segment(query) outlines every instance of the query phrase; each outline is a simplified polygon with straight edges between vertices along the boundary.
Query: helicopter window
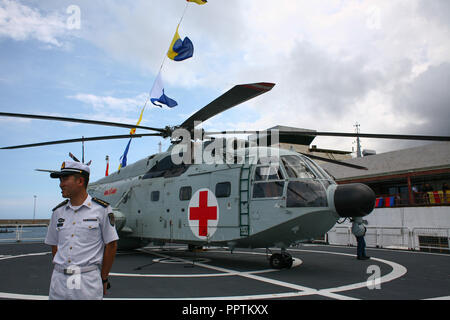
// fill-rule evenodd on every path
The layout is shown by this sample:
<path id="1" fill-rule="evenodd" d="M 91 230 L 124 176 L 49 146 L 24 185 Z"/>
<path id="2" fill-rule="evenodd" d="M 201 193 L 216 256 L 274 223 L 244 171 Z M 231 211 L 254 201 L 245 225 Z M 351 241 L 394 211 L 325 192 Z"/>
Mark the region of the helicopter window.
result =
<path id="1" fill-rule="evenodd" d="M 257 181 L 278 180 L 282 180 L 283 178 L 279 165 L 278 167 L 274 166 L 258 166 L 255 171 L 255 182 Z"/>
<path id="2" fill-rule="evenodd" d="M 184 164 L 175 165 L 172 160 L 170 155 L 161 160 L 157 161 L 153 167 L 143 176 L 143 179 L 147 179 L 159 177 L 164 177 L 166 178 L 179 176 L 185 172 L 188 168 L 188 166 Z"/>
<path id="3" fill-rule="evenodd" d="M 268 165 L 278 163 L 278 157 L 273 156 L 270 156 L 266 157 L 258 157 L 258 164 L 263 164 Z"/>
<path id="4" fill-rule="evenodd" d="M 281 197 L 283 194 L 284 182 L 282 181 L 275 181 L 273 182 L 255 183 L 253 186 L 253 198 L 270 198 Z"/>
<path id="5" fill-rule="evenodd" d="M 224 182 L 216 184 L 215 193 L 216 198 L 229 197 L 231 193 L 231 183 L 229 182 Z"/>
<path id="6" fill-rule="evenodd" d="M 152 191 L 151 194 L 151 201 L 159 201 L 159 197 L 160 193 L 159 191 Z"/>
<path id="7" fill-rule="evenodd" d="M 307 157 L 303 157 L 303 159 L 311 168 L 315 169 L 315 172 L 319 175 L 321 179 L 332 180 L 333 180 L 322 168 Z"/>
<path id="8" fill-rule="evenodd" d="M 299 157 L 291 155 L 287 155 L 289 156 L 282 156 L 281 159 L 283 163 L 287 173 L 290 178 L 296 178 L 311 179 L 316 178 L 314 174 L 305 164 Z"/>
<path id="9" fill-rule="evenodd" d="M 320 182 L 315 180 L 304 180 L 302 181 L 293 181 L 289 182 L 287 189 L 287 207 L 324 207 L 328 206 L 327 201 L 325 190 Z"/>
<path id="10" fill-rule="evenodd" d="M 190 200 L 192 195 L 192 188 L 189 186 L 185 186 L 180 188 L 179 197 L 179 199 L 183 201 L 186 200 Z"/>

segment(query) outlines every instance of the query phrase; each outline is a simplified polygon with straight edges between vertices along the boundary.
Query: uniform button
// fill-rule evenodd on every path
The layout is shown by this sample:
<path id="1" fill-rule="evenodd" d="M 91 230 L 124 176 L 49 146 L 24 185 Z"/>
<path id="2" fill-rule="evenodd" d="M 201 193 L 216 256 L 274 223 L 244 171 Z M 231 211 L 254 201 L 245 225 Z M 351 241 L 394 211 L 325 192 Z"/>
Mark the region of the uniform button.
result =
<path id="1" fill-rule="evenodd" d="M 74 237 L 74 234 L 72 234 L 71 237 Z"/>
<path id="2" fill-rule="evenodd" d="M 68 263 L 71 263 L 71 260 L 69 258 Z"/>
<path id="3" fill-rule="evenodd" d="M 73 222 L 73 225 L 77 224 L 75 223 L 77 222 Z"/>
<path id="4" fill-rule="evenodd" d="M 72 250 L 72 247 L 68 248 L 71 250 Z"/>

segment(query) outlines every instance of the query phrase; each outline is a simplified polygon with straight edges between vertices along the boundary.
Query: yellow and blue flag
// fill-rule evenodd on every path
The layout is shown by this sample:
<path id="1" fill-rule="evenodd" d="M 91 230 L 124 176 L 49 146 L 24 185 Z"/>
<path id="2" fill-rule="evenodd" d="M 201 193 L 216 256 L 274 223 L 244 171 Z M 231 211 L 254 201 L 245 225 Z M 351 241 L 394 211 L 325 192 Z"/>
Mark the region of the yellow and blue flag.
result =
<path id="1" fill-rule="evenodd" d="M 131 137 L 125 149 L 124 153 L 120 158 L 120 163 L 118 171 L 120 171 L 122 167 L 123 168 L 126 167 L 127 163 L 127 156 L 129 149 L 132 138 Z"/>
<path id="2" fill-rule="evenodd" d="M 145 110 L 145 104 L 140 114 L 140 116 L 136 125 L 139 125 L 142 120 L 143 116 L 144 108 Z M 132 128 L 130 131 L 130 135 L 134 135 L 136 131 L 136 128 Z"/>
<path id="3" fill-rule="evenodd" d="M 178 32 L 179 26 L 180 25 L 178 25 L 174 36 L 168 51 L 167 56 L 171 59 L 175 61 L 182 61 L 187 59 L 193 56 L 194 49 L 192 41 L 187 37 L 185 37 L 183 41 L 181 39 Z"/>
<path id="4" fill-rule="evenodd" d="M 124 153 L 120 158 L 120 164 L 118 170 L 119 171 L 127 165 L 127 156 L 132 138 L 131 137 L 125 149 Z M 145 109 L 145 104 L 144 107 L 143 107 L 136 125 L 139 125 L 142 120 L 143 116 L 143 113 Z M 134 135 L 136 132 L 136 128 L 132 128 L 130 131 L 130 135 Z M 108 174 L 109 162 L 107 163 L 106 176 L 108 176 Z"/>
<path id="5" fill-rule="evenodd" d="M 172 108 L 176 106 L 177 106 L 177 102 L 174 100 L 165 95 L 164 86 L 162 80 L 161 72 L 159 72 L 152 89 L 150 95 L 150 101 L 155 105 L 161 107 L 165 105 L 166 106 Z"/>
<path id="6" fill-rule="evenodd" d="M 207 0 L 187 0 L 187 2 L 192 2 L 196 3 L 200 5 L 206 4 L 207 2 Z"/>

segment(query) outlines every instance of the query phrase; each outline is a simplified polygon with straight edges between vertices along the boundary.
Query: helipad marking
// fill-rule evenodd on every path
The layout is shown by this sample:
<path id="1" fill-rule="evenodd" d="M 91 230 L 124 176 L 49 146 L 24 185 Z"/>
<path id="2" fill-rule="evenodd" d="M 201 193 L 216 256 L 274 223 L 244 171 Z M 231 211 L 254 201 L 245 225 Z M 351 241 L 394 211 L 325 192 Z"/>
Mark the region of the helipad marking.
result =
<path id="1" fill-rule="evenodd" d="M 42 253 L 32 253 L 26 254 L 5 256 L 0 258 L 0 260 L 5 260 L 15 258 L 25 257 L 30 256 L 37 256 L 49 254 L 52 252 L 44 252 Z"/>
<path id="2" fill-rule="evenodd" d="M 159 278 L 157 277 L 166 278 L 189 278 L 212 277 L 237 276 L 242 272 L 235 271 L 231 272 L 214 273 L 196 274 L 149 274 L 127 273 L 110 273 L 109 276 L 128 277 L 138 277 Z M 169 263 L 192 264 L 193 262 L 190 260 L 174 257 L 154 252 L 148 252 L 144 250 L 139 251 L 145 252 L 159 256 L 160 258 L 152 260 L 161 262 L 166 261 L 172 261 Z M 278 271 L 277 269 L 262 269 L 264 270 L 248 271 L 244 273 L 251 274 L 258 274 L 271 272 Z M 248 254 L 265 255 L 264 253 L 250 252 L 234 252 L 234 254 Z M 299 266 L 303 261 L 299 259 L 294 257 L 293 267 Z M 204 267 L 205 264 L 201 263 L 201 261 L 196 260 L 194 264 L 198 266 Z M 223 251 L 207 251 L 212 252 L 224 253 Z M 206 261 L 204 262 L 209 262 L 209 259 L 202 259 Z"/>
<path id="3" fill-rule="evenodd" d="M 184 262 L 171 258 L 155 258 L 157 259 L 153 259 L 153 262 L 165 264 L 184 264 Z M 194 261 L 196 262 L 201 262 L 206 263 L 211 261 L 210 259 L 200 258 L 199 258 Z"/>
<path id="4" fill-rule="evenodd" d="M 442 296 L 444 297 L 441 297 L 429 298 L 423 300 L 450 300 L 450 296 Z"/>
<path id="5" fill-rule="evenodd" d="M 245 272 L 241 272 L 229 269 L 199 263 L 198 265 L 207 268 L 247 278 L 268 283 L 279 286 L 285 287 L 296 290 L 298 295 L 308 295 L 317 294 L 337 299 L 352 300 L 356 300 L 353 298 L 344 296 L 336 294 L 329 292 L 324 292 L 320 293 L 318 290 L 311 288 L 290 283 L 269 278 L 263 277 Z M 241 296 L 235 296 L 233 297 L 225 297 L 225 298 L 241 299 Z M 223 299 L 224 297 L 208 297 L 210 299 Z M 251 295 L 246 297 L 252 297 Z M 257 296 L 254 296 L 256 300 Z M 184 260 L 183 258 L 179 260 Z"/>
<path id="6" fill-rule="evenodd" d="M 394 262 L 378 258 L 371 257 L 371 260 L 380 262 L 391 266 L 393 270 L 389 273 L 385 275 L 380 278 L 380 284 L 382 283 L 389 282 L 402 276 L 407 273 L 407 269 L 403 266 Z M 358 283 L 338 287 L 323 289 L 318 291 L 331 293 L 338 292 L 353 290 L 362 288 L 367 287 L 367 282 L 366 281 Z M 324 253 L 331 254 L 348 256 L 355 257 L 354 254 L 343 253 L 339 253 L 326 251 L 314 250 L 309 250 L 293 249 L 289 251 L 296 251 L 318 253 Z"/>

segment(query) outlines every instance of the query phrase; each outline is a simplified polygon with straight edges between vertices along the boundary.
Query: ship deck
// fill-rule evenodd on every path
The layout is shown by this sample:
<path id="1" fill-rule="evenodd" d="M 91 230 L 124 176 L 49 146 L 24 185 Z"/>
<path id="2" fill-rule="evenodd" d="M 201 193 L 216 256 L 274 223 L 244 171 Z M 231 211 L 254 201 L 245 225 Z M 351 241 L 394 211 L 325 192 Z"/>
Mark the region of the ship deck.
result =
<path id="1" fill-rule="evenodd" d="M 305 244 L 288 250 L 294 258 L 294 266 L 290 269 L 275 270 L 270 268 L 267 255 L 265 250 L 236 250 L 232 253 L 222 248 L 207 248 L 201 251 L 191 252 L 182 246 L 149 247 L 126 252 L 118 252 L 110 276 L 112 287 L 104 299 L 161 300 L 247 300 L 275 299 L 290 300 L 395 300 L 450 299 L 450 255 L 394 250 L 367 248 L 367 253 L 373 258 L 363 261 L 355 259 L 356 248 L 324 245 Z M 50 248 L 41 243 L 0 244 L 0 299 L 47 300 L 52 268 Z"/>

